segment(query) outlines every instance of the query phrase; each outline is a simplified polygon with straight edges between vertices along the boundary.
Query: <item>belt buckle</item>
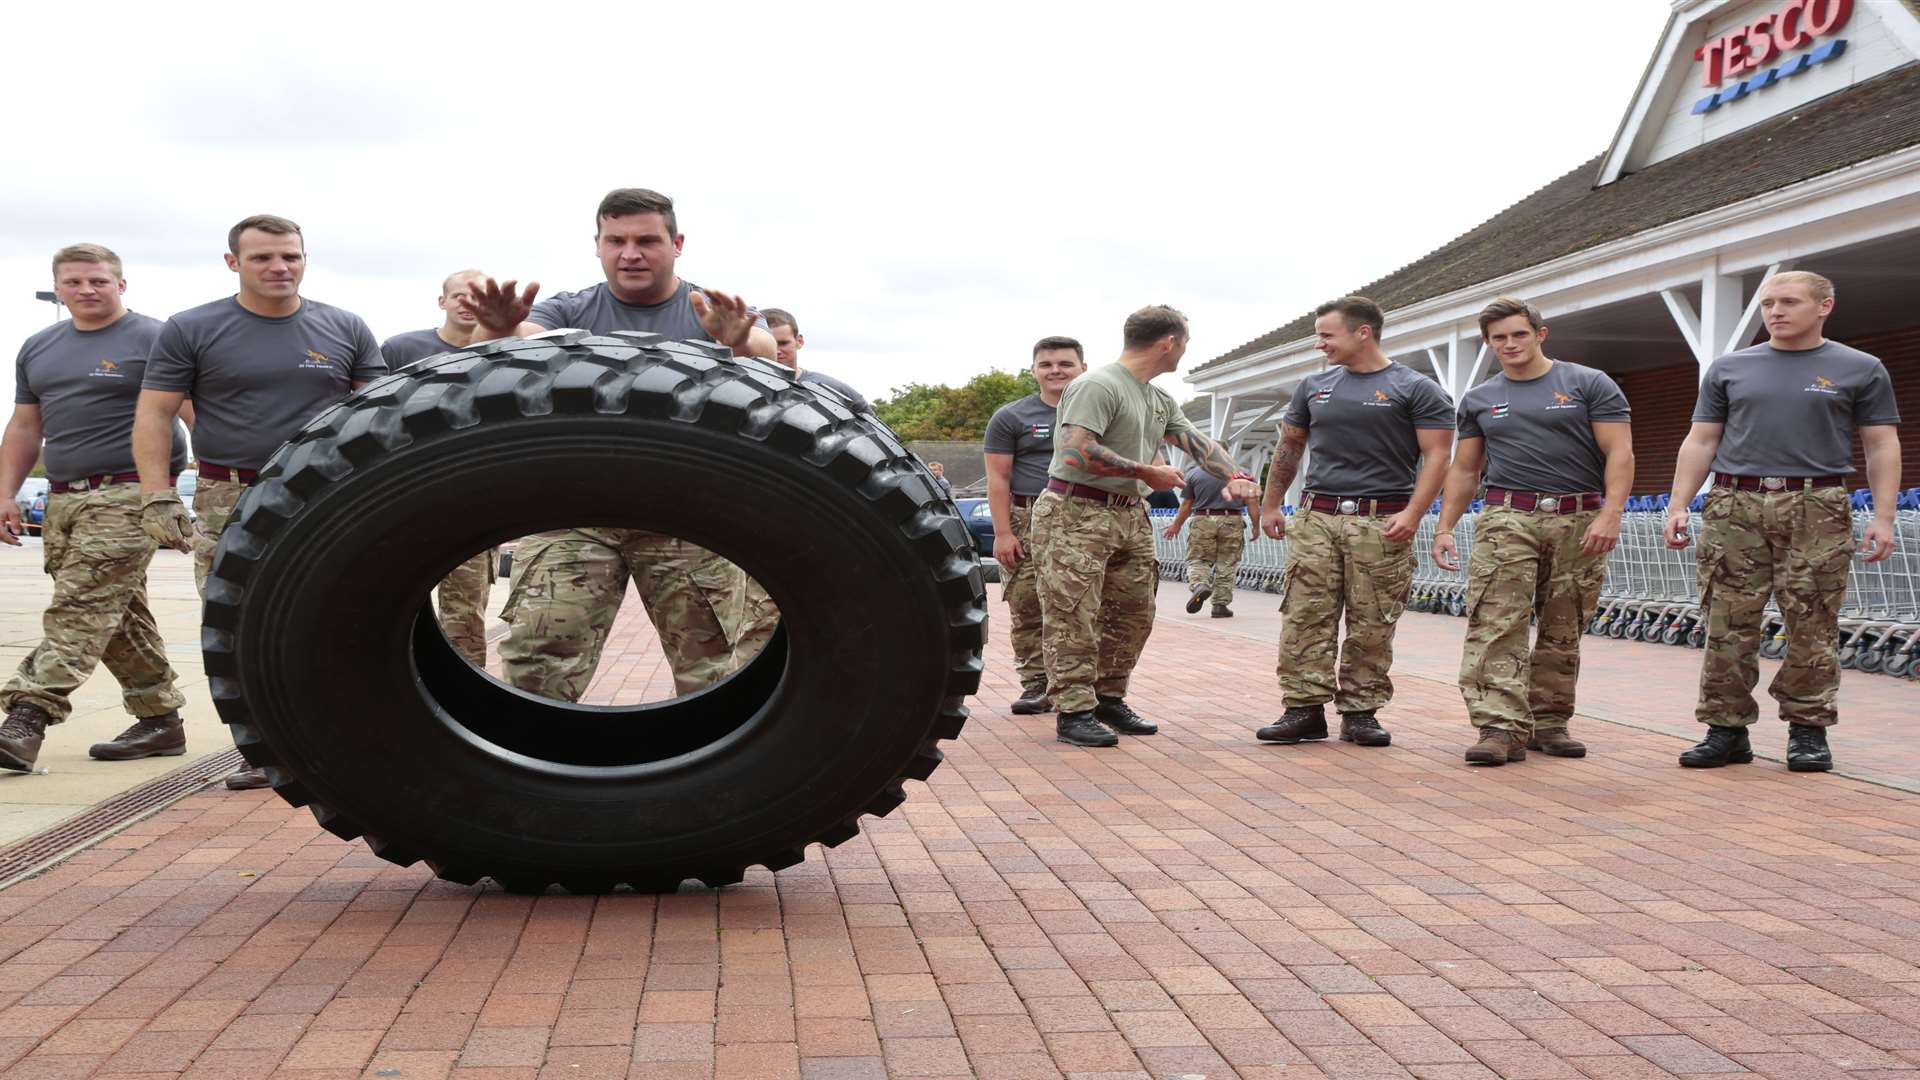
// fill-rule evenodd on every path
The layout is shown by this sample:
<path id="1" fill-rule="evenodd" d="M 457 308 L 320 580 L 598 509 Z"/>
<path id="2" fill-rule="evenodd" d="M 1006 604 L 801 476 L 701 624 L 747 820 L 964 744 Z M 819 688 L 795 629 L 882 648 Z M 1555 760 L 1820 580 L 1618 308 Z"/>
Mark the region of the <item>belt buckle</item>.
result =
<path id="1" fill-rule="evenodd" d="M 1768 491 L 1781 491 L 1786 488 L 1787 482 L 1784 477 L 1775 476 L 1761 477 L 1761 484 L 1762 488 Z"/>
<path id="2" fill-rule="evenodd" d="M 1337 505 L 1337 513 L 1344 515 L 1353 515 L 1358 513 L 1359 507 L 1358 501 L 1354 499 L 1341 499 Z"/>
<path id="3" fill-rule="evenodd" d="M 1536 509 L 1546 512 L 1551 513 L 1557 512 L 1559 508 L 1559 500 L 1557 497 L 1538 497 L 1536 504 Z"/>

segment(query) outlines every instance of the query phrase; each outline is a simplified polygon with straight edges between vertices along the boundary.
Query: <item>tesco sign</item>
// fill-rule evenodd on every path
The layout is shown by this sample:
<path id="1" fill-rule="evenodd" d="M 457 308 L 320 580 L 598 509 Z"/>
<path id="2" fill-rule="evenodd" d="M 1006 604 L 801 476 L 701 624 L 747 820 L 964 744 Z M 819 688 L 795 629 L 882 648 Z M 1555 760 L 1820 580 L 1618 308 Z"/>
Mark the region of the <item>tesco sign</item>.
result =
<path id="1" fill-rule="evenodd" d="M 1854 0 L 1788 0 L 1780 8 L 1706 42 L 1693 55 L 1703 66 L 1703 86 L 1718 87 L 1738 77 L 1740 81 L 1696 102 L 1691 112 L 1701 114 L 1841 55 L 1845 47 L 1843 39 L 1827 42 L 1810 54 L 1802 54 L 1769 69 L 1770 62 L 1840 31 L 1853 13 Z"/>

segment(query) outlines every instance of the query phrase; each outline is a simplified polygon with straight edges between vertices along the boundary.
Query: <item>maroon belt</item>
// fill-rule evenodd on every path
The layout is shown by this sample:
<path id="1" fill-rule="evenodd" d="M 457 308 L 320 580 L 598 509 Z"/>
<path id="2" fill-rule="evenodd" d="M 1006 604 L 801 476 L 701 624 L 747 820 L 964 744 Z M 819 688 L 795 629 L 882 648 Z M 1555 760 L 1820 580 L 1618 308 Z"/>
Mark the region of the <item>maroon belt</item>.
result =
<path id="1" fill-rule="evenodd" d="M 1054 479 L 1049 479 L 1047 490 L 1072 497 L 1104 502 L 1111 505 L 1127 507 L 1138 505 L 1141 500 L 1138 496 L 1120 495 L 1091 486 Z"/>
<path id="2" fill-rule="evenodd" d="M 1484 499 L 1487 504 L 1501 504 L 1517 510 L 1567 514 L 1600 509 L 1604 506 L 1604 495 L 1597 493 L 1582 493 L 1558 496 L 1488 487 Z"/>
<path id="3" fill-rule="evenodd" d="M 1738 476 L 1714 473 L 1714 486 L 1747 491 L 1767 491 L 1772 492 L 1807 489 L 1844 487 L 1847 479 L 1842 476 L 1813 477 L 1809 478 L 1772 476 L 1766 477 Z"/>
<path id="4" fill-rule="evenodd" d="M 77 488 L 83 490 L 93 490 L 110 483 L 124 483 L 137 482 L 140 476 L 137 472 L 116 474 L 97 474 L 73 481 L 52 480 L 49 484 L 49 492 L 55 494 L 69 493 Z"/>
<path id="5" fill-rule="evenodd" d="M 198 477 L 211 480 L 236 482 L 246 485 L 255 483 L 258 471 L 249 469 L 233 469 L 215 464 L 202 463 L 199 467 Z"/>
<path id="6" fill-rule="evenodd" d="M 1404 510 L 1409 504 L 1409 498 L 1378 499 L 1314 494 L 1309 497 L 1308 508 L 1315 512 L 1346 515 L 1373 515 L 1397 513 Z"/>
<path id="7" fill-rule="evenodd" d="M 1208 516 L 1243 515 L 1244 511 L 1237 508 L 1230 508 L 1226 509 L 1197 509 L 1191 512 L 1195 515 Z"/>
<path id="8" fill-rule="evenodd" d="M 1012 506 L 1017 507 L 1024 507 L 1031 506 L 1036 500 L 1038 496 L 1033 496 L 1019 495 L 1015 494 L 1010 496 Z"/>

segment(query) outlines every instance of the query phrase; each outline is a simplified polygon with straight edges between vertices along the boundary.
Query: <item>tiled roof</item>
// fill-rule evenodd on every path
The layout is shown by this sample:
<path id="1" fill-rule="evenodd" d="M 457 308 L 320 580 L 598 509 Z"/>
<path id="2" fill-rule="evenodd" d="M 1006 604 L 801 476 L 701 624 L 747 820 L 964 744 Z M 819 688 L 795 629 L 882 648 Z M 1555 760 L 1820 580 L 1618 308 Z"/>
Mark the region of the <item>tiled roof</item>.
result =
<path id="1" fill-rule="evenodd" d="M 1920 63 L 1911 63 L 1781 116 L 1647 167 L 1598 189 L 1592 186 L 1600 159 L 1587 161 L 1514 206 L 1416 262 L 1353 291 L 1372 298 L 1388 312 L 1681 219 L 1735 203 L 1920 143 Z M 1200 366 L 1198 372 L 1311 334 L 1312 315 L 1305 314 Z"/>

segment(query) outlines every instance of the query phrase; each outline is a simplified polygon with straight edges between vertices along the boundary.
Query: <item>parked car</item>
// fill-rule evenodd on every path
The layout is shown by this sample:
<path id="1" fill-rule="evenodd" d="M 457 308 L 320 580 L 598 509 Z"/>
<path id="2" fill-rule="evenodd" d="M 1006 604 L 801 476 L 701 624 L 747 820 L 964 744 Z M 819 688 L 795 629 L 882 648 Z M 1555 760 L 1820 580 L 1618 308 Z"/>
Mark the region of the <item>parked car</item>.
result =
<path id="1" fill-rule="evenodd" d="M 44 477 L 28 477 L 22 484 L 19 490 L 14 496 L 16 504 L 24 517 L 31 506 L 35 497 L 46 494 L 49 489 L 49 480 Z"/>
<path id="2" fill-rule="evenodd" d="M 44 491 L 32 499 L 23 517 L 27 535 L 36 536 L 42 535 L 47 505 L 48 494 Z"/>
<path id="3" fill-rule="evenodd" d="M 1000 573 L 1000 565 L 993 559 L 994 530 L 990 506 L 986 498 L 960 498 L 955 501 L 979 552 L 984 579 L 989 582 L 998 582 Z"/>

